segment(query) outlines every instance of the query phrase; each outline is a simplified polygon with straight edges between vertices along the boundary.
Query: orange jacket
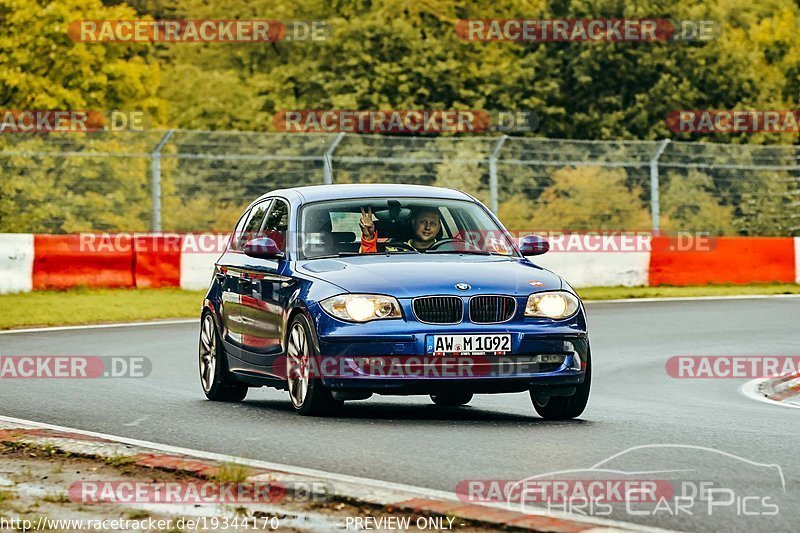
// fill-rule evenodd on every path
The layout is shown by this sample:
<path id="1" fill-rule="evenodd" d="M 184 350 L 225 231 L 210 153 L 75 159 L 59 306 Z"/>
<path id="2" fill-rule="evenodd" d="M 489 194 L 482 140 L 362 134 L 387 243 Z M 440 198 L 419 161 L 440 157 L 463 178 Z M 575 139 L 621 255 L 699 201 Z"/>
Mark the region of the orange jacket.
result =
<path id="1" fill-rule="evenodd" d="M 377 253 L 377 241 L 378 237 L 377 234 L 377 230 L 374 233 L 373 239 L 367 241 L 362 235 L 361 239 L 361 243 L 359 253 Z"/>

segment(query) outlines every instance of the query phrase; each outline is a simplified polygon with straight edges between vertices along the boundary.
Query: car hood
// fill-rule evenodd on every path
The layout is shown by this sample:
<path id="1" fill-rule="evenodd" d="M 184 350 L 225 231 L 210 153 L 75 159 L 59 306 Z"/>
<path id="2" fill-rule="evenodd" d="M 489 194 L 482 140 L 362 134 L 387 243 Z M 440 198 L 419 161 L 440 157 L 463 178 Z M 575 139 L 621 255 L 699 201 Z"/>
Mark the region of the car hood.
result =
<path id="1" fill-rule="evenodd" d="M 476 294 L 503 294 L 525 296 L 533 292 L 562 289 L 562 282 L 559 276 L 527 261 L 494 256 L 424 255 L 401 255 L 391 256 L 370 254 L 336 259 L 320 259 L 303 261 L 298 264 L 298 269 L 306 274 L 335 284 L 349 292 L 387 294 L 402 298 L 439 294 L 471 295 Z M 471 287 L 467 290 L 459 290 L 454 286 L 459 283 L 466 283 Z"/>

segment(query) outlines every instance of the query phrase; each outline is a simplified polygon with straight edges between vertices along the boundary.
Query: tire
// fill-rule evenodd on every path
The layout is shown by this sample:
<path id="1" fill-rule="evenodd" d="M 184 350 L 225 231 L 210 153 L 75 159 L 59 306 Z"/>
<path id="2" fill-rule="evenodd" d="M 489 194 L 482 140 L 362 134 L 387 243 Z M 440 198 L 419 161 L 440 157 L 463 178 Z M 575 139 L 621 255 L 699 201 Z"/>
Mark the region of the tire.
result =
<path id="1" fill-rule="evenodd" d="M 227 361 L 221 341 L 211 312 L 205 311 L 201 318 L 201 327 L 199 347 L 199 361 L 200 381 L 205 395 L 209 400 L 225 402 L 238 402 L 243 400 L 249 391 L 247 386 L 234 380 L 227 368 Z"/>
<path id="2" fill-rule="evenodd" d="M 473 399 L 473 393 L 457 392 L 448 392 L 446 393 L 430 394 L 431 399 L 436 405 L 443 406 L 459 406 L 468 404 Z"/>
<path id="3" fill-rule="evenodd" d="M 287 387 L 291 403 L 298 414 L 305 416 L 326 416 L 334 414 L 342 407 L 345 401 L 335 399 L 329 390 L 325 388 L 320 379 L 309 376 L 309 358 L 317 356 L 316 345 L 313 340 L 311 327 L 306 317 L 299 313 L 291 322 L 288 332 L 286 357 Z"/>
<path id="4" fill-rule="evenodd" d="M 539 402 L 536 397 L 534 390 L 530 390 L 530 395 L 533 406 L 537 413 L 543 418 L 547 420 L 566 420 L 576 418 L 582 414 L 588 402 L 591 385 L 591 374 L 592 366 L 590 352 L 587 356 L 585 376 L 583 383 L 577 386 L 575 394 L 571 396 L 551 396 L 543 403 Z"/>

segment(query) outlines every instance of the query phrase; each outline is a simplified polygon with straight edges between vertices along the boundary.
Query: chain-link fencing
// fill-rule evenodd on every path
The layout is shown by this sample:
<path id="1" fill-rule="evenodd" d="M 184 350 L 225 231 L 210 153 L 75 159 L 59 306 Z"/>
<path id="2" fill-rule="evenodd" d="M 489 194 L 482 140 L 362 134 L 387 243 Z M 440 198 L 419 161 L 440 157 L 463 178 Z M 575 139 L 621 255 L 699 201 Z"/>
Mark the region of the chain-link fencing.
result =
<path id="1" fill-rule="evenodd" d="M 422 137 L 340 134 L 255 133 L 171 130 L 165 131 L 79 133 L 38 135 L 3 135 L 0 144 L 0 232 L 66 233 L 88 231 L 228 231 L 247 203 L 273 189 L 305 185 L 341 183 L 410 183 L 449 187 L 466 191 L 488 204 L 510 229 L 702 231 L 717 235 L 800 235 L 800 148 L 792 145 L 743 145 L 657 141 L 584 141 L 498 136 Z"/>

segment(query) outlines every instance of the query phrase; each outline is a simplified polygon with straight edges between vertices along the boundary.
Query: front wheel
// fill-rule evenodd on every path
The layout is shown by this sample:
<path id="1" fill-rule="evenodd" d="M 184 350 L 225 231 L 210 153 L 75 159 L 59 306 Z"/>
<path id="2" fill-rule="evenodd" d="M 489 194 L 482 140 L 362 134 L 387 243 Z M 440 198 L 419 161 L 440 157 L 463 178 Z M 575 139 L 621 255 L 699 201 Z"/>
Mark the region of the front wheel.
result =
<path id="1" fill-rule="evenodd" d="M 237 402 L 244 399 L 248 391 L 248 386 L 235 381 L 228 371 L 224 351 L 211 313 L 207 311 L 202 315 L 199 349 L 199 366 L 201 385 L 206 396 L 210 401 Z"/>
<path id="2" fill-rule="evenodd" d="M 298 414 L 309 416 L 321 416 L 333 414 L 345 403 L 334 398 L 329 390 L 325 388 L 320 379 L 311 375 L 317 373 L 314 369 L 312 358 L 316 356 L 316 350 L 312 341 L 310 324 L 304 315 L 297 315 L 290 324 L 286 363 L 288 391 L 293 406 Z"/>
<path id="3" fill-rule="evenodd" d="M 591 384 L 591 373 L 592 367 L 590 354 L 587 354 L 585 377 L 583 383 L 577 386 L 575 394 L 571 396 L 551 396 L 544 398 L 537 399 L 537 395 L 533 389 L 529 392 L 533 406 L 537 413 L 546 420 L 564 420 L 576 418 L 582 414 L 588 402 Z"/>

